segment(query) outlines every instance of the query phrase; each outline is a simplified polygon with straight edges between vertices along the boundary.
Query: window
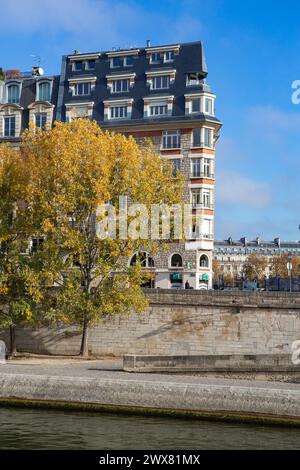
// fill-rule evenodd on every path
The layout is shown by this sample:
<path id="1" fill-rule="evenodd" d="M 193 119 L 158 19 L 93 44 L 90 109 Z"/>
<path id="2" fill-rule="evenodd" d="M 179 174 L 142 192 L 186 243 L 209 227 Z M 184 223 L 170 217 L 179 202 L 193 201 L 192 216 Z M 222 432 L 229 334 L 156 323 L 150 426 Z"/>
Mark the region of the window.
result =
<path id="1" fill-rule="evenodd" d="M 201 77 L 199 73 L 195 72 L 193 73 L 191 73 L 187 74 L 186 79 L 186 85 L 189 86 L 199 85 L 201 82 Z"/>
<path id="2" fill-rule="evenodd" d="M 179 159 L 172 159 L 171 162 L 173 166 L 173 176 L 176 177 L 178 173 L 179 170 L 180 172 L 181 164 L 181 160 Z"/>
<path id="3" fill-rule="evenodd" d="M 181 144 L 180 139 L 180 131 L 178 130 L 174 131 L 164 131 L 163 134 L 163 149 L 167 149 L 180 148 Z"/>
<path id="4" fill-rule="evenodd" d="M 134 57 L 132 56 L 126 56 L 124 59 L 124 66 L 133 66 L 134 64 Z"/>
<path id="5" fill-rule="evenodd" d="M 113 57 L 111 61 L 111 67 L 122 67 L 123 65 L 123 60 L 119 57 Z"/>
<path id="6" fill-rule="evenodd" d="M 90 60 L 87 62 L 87 66 L 89 70 L 94 70 L 96 66 L 96 61 L 94 60 Z"/>
<path id="7" fill-rule="evenodd" d="M 213 148 L 213 131 L 212 129 L 204 128 L 195 128 L 197 129 L 193 129 L 193 146 L 196 147 L 200 147 L 204 146 L 209 148 Z"/>
<path id="8" fill-rule="evenodd" d="M 207 208 L 211 208 L 211 191 L 206 189 L 203 189 L 203 206 Z"/>
<path id="9" fill-rule="evenodd" d="M 41 82 L 38 86 L 38 99 L 41 101 L 50 101 L 51 97 L 50 96 L 50 83 L 46 82 L 42 83 Z"/>
<path id="10" fill-rule="evenodd" d="M 150 58 L 150 62 L 153 63 L 160 63 L 161 59 L 161 54 L 159 52 L 155 52 L 151 54 Z"/>
<path id="11" fill-rule="evenodd" d="M 177 267 L 175 268 L 181 267 L 183 266 L 182 257 L 180 254 L 173 254 L 171 258 L 171 267 Z"/>
<path id="12" fill-rule="evenodd" d="M 38 251 L 42 246 L 44 242 L 44 238 L 40 237 L 41 238 L 32 238 L 31 249 L 32 252 L 34 253 Z"/>
<path id="13" fill-rule="evenodd" d="M 153 77 L 152 82 L 152 89 L 164 89 L 169 88 L 170 84 L 170 76 L 168 75 L 164 76 Z"/>
<path id="14" fill-rule="evenodd" d="M 193 146 L 196 147 L 200 147 L 201 145 L 201 129 L 199 128 L 195 128 L 197 129 L 193 129 Z"/>
<path id="15" fill-rule="evenodd" d="M 111 66 L 112 68 L 123 67 L 129 67 L 134 65 L 134 56 L 130 55 L 129 56 L 121 57 L 113 57 L 111 60 Z"/>
<path id="16" fill-rule="evenodd" d="M 201 111 L 200 104 L 200 100 L 198 97 L 197 99 L 193 99 L 192 102 L 192 112 L 195 113 L 199 113 Z"/>
<path id="17" fill-rule="evenodd" d="M 4 136 L 7 137 L 15 137 L 16 127 L 16 118 L 15 116 L 11 116 L 9 117 L 5 117 L 4 120 Z"/>
<path id="18" fill-rule="evenodd" d="M 83 61 L 75 61 L 74 64 L 74 70 L 77 71 L 82 71 L 83 69 Z"/>
<path id="19" fill-rule="evenodd" d="M 208 268 L 209 266 L 209 261 L 207 255 L 205 255 L 203 254 L 200 258 L 200 267 L 204 267 Z"/>
<path id="20" fill-rule="evenodd" d="M 20 100 L 20 89 L 19 85 L 9 85 L 8 88 L 8 97 L 7 102 L 11 104 L 18 104 Z"/>
<path id="21" fill-rule="evenodd" d="M 205 113 L 212 115 L 213 113 L 213 103 L 211 99 L 207 98 L 205 98 L 204 109 L 205 107 Z"/>
<path id="22" fill-rule="evenodd" d="M 38 128 L 45 129 L 47 121 L 47 114 L 45 113 L 40 113 L 35 115 L 35 123 Z"/>
<path id="23" fill-rule="evenodd" d="M 167 115 L 168 113 L 168 106 L 166 105 L 153 105 L 151 106 L 150 107 L 150 116 Z"/>
<path id="24" fill-rule="evenodd" d="M 213 131 L 212 129 L 204 128 L 204 146 L 207 147 L 212 148 L 213 146 Z"/>
<path id="25" fill-rule="evenodd" d="M 110 117 L 113 119 L 127 118 L 127 106 L 115 106 L 110 108 Z"/>
<path id="26" fill-rule="evenodd" d="M 200 206 L 201 204 L 201 191 L 198 187 L 197 189 L 192 189 L 191 194 L 192 192 L 192 205 L 193 207 Z"/>
<path id="27" fill-rule="evenodd" d="M 193 158 L 192 161 L 192 177 L 200 177 L 201 175 L 201 159 L 199 158 Z"/>
<path id="28" fill-rule="evenodd" d="M 127 92 L 129 91 L 129 87 L 130 83 L 129 79 L 122 79 L 120 80 L 113 80 L 112 85 L 112 93 Z"/>
<path id="29" fill-rule="evenodd" d="M 141 252 L 136 254 L 132 257 L 130 262 L 130 266 L 134 266 L 139 262 L 143 268 L 153 268 L 154 266 L 154 262 L 153 258 L 149 256 L 149 254 L 145 252 Z"/>
<path id="30" fill-rule="evenodd" d="M 91 90 L 91 85 L 88 81 L 88 83 L 76 83 L 75 86 L 75 93 L 74 93 L 76 96 L 81 95 L 89 95 Z"/>
<path id="31" fill-rule="evenodd" d="M 211 160 L 207 158 L 204 158 L 204 163 L 203 161 L 204 169 L 204 176 L 211 177 L 212 177 L 211 166 Z"/>
<path id="32" fill-rule="evenodd" d="M 174 51 L 167 51 L 166 53 L 165 51 L 164 58 L 164 62 L 170 62 L 174 61 Z"/>

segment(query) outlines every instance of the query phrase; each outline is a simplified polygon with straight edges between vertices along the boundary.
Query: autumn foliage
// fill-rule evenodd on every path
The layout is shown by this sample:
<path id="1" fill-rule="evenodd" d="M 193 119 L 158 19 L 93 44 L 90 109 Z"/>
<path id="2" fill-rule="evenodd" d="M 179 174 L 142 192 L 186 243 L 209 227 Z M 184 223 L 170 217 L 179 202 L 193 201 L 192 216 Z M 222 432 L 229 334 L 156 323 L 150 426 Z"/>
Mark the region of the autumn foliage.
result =
<path id="1" fill-rule="evenodd" d="M 95 229 L 97 209 L 99 205 L 109 202 L 118 207 L 119 196 L 127 196 L 130 201 L 143 203 L 148 209 L 153 203 L 179 204 L 182 199 L 182 179 L 180 175 L 173 177 L 171 165 L 156 154 L 149 142 L 139 146 L 132 137 L 102 131 L 96 123 L 82 118 L 68 124 L 58 123 L 50 130 L 29 129 L 23 137 L 20 151 L 2 147 L 1 160 L 6 163 L 17 161 L 14 170 L 15 180 L 9 181 L 4 174 L 3 183 L 11 187 L 12 192 L 6 206 L 1 207 L 1 219 L 7 208 L 19 204 L 16 220 L 17 227 L 11 231 L 11 235 L 24 244 L 33 236 L 44 240 L 39 250 L 21 258 L 31 279 L 30 304 L 38 313 L 36 317 L 39 322 L 42 310 L 45 322 L 61 322 L 80 325 L 82 329 L 81 355 L 88 352 L 87 334 L 89 325 L 106 315 L 129 312 L 132 308 L 141 312 L 148 304 L 141 287 L 148 275 L 140 265 L 130 266 L 128 260 L 135 253 L 143 250 L 153 253 L 160 248 L 160 243 L 152 240 L 110 239 L 99 239 Z M 6 295 L 3 290 L 4 305 Z M 3 241 L 7 235 L 2 234 Z M 4 281 L 3 289 L 7 288 Z"/>

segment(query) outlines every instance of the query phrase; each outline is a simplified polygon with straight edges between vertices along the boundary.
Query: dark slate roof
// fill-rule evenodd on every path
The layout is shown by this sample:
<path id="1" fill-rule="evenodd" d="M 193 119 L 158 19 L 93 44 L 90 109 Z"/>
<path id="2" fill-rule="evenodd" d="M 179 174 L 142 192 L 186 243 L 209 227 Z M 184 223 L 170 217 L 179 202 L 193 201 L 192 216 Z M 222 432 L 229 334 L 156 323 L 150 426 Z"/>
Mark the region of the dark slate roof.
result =
<path id="1" fill-rule="evenodd" d="M 100 58 L 96 60 L 95 70 L 74 71 L 69 57 L 75 58 L 76 54 L 65 55 L 63 59 L 61 81 L 60 85 L 61 89 L 58 100 L 58 119 L 65 120 L 66 114 L 65 104 L 87 101 L 95 101 L 93 118 L 107 127 L 118 125 L 110 121 L 104 124 L 104 108 L 103 101 L 112 99 L 112 95 L 107 87 L 106 76 L 115 74 L 129 73 L 136 73 L 134 87 L 127 93 L 118 93 L 117 98 L 133 98 L 134 102 L 131 119 L 121 121 L 124 126 L 145 122 L 143 110 L 143 98 L 153 96 L 174 95 L 173 117 L 166 121 L 182 119 L 194 120 L 193 116 L 185 116 L 185 94 L 202 91 L 209 91 L 205 83 L 205 78 L 207 74 L 207 69 L 203 45 L 201 41 L 196 42 L 155 46 L 151 47 L 165 47 L 180 46 L 179 52 L 172 63 L 151 64 L 148 59 L 146 48 L 138 48 L 139 52 L 133 66 L 122 66 L 115 69 L 110 67 L 110 61 L 107 52 L 124 53 L 124 50 L 98 52 L 92 54 L 101 54 Z M 166 71 L 176 69 L 175 81 L 168 90 L 155 91 L 150 90 L 146 80 L 146 73 L 155 70 Z M 95 88 L 88 97 L 76 96 L 70 96 L 68 79 L 83 77 L 96 76 L 97 80 Z M 202 84 L 186 87 L 186 73 L 197 72 L 203 80 Z M 164 118 L 151 118 L 151 121 L 162 122 Z M 211 122 L 220 123 L 217 118 L 211 117 Z M 204 115 L 198 115 L 196 119 L 201 119 Z"/>
<path id="2" fill-rule="evenodd" d="M 215 251 L 228 248 L 228 249 L 233 248 L 231 249 L 240 248 L 257 248 L 275 249 L 292 250 L 296 250 L 294 249 L 300 250 L 300 241 L 281 241 L 280 238 L 276 238 L 272 241 L 268 241 L 262 240 L 258 238 L 255 240 L 248 240 L 244 237 L 239 240 L 232 240 L 229 236 L 229 239 L 220 241 L 216 240 L 214 242 L 214 249 Z"/>

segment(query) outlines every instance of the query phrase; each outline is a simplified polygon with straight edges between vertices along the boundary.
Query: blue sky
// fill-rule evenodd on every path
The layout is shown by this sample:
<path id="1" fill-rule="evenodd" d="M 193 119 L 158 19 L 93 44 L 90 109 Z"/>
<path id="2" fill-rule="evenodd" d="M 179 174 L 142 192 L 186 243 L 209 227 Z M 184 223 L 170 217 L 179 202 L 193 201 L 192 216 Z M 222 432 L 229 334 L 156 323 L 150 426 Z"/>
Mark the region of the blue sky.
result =
<path id="1" fill-rule="evenodd" d="M 242 0 L 128 0 L 15 0 L 11 2 L 0 0 L 1 28 L 0 32 L 1 56 L 0 66 L 4 68 L 18 68 L 29 70 L 33 62 L 32 54 L 41 56 L 43 66 L 48 74 L 60 73 L 60 56 L 77 49 L 83 52 L 110 49 L 114 46 L 144 46 L 147 39 L 151 39 L 153 45 L 183 41 L 204 40 L 209 72 L 208 81 L 217 95 L 216 107 L 218 116 L 224 125 L 217 147 L 216 166 L 216 238 L 247 236 L 251 238 L 258 236 L 268 240 L 280 235 L 282 239 L 299 240 L 300 208 L 300 105 L 293 105 L 291 99 L 291 83 L 300 78 L 300 30 L 299 26 L 300 4 L 295 0 Z"/>

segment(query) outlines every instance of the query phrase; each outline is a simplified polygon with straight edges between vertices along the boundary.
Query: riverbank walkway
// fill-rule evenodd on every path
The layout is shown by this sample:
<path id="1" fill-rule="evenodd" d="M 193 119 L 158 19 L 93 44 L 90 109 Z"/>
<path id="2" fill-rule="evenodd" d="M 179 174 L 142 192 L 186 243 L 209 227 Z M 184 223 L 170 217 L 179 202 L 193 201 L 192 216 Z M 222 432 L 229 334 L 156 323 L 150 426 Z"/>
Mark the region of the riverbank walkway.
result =
<path id="1" fill-rule="evenodd" d="M 4 365 L 0 365 L 0 404 L 19 406 L 38 406 L 87 410 L 98 410 L 149 414 L 199 417 L 213 419 L 252 421 L 300 426 L 300 383 L 294 383 L 254 381 L 204 377 L 191 375 L 153 373 L 129 373 L 122 370 L 123 364 L 122 359 L 110 358 L 95 360 L 83 360 L 76 358 L 29 357 L 11 360 Z"/>

